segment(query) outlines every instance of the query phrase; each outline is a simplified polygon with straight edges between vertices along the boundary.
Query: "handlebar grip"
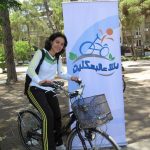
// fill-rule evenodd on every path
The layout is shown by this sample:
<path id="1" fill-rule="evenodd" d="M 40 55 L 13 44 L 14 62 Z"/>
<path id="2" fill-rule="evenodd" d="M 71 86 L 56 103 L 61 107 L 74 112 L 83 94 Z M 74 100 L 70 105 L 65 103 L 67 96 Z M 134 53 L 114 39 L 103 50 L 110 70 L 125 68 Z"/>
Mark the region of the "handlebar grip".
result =
<path id="1" fill-rule="evenodd" d="M 78 97 L 78 91 L 74 91 L 76 92 L 70 93 L 69 97 L 72 98 L 76 97 L 77 95 Z"/>
<path id="2" fill-rule="evenodd" d="M 80 85 L 82 82 L 82 80 L 80 79 L 74 82 L 78 83 Z"/>

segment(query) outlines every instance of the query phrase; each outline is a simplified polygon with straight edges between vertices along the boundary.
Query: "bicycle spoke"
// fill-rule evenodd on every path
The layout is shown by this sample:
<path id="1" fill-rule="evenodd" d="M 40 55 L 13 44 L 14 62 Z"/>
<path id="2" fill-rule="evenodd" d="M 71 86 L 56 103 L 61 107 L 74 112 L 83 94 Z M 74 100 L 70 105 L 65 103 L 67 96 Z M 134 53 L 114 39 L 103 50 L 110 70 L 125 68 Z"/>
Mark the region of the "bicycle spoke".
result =
<path id="1" fill-rule="evenodd" d="M 28 150 L 33 150 L 42 149 L 41 137 L 40 133 L 41 128 L 40 121 L 37 116 L 38 115 L 36 115 L 32 112 L 28 111 L 24 111 L 19 117 L 18 122 L 19 128 L 19 132 L 22 140 L 25 146 Z"/>
<path id="2" fill-rule="evenodd" d="M 102 134 L 97 130 L 81 130 L 80 132 L 83 138 L 87 148 L 87 150 L 118 150 L 118 148 L 112 139 Z M 69 147 L 69 150 L 85 150 L 82 145 L 82 143 L 76 131 L 74 131 L 74 132 L 70 137 L 70 139 L 68 143 Z"/>

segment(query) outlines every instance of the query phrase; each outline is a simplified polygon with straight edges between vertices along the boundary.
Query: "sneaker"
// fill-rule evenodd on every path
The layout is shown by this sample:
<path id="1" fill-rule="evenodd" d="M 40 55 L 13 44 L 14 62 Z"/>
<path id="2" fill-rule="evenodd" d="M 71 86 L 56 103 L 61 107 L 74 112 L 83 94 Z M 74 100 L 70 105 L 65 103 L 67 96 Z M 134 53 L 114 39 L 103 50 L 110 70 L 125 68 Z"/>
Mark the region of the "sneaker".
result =
<path id="1" fill-rule="evenodd" d="M 39 144 L 38 141 L 32 138 L 31 139 L 31 140 L 27 142 L 27 145 L 34 145 L 34 146 Z"/>
<path id="2" fill-rule="evenodd" d="M 56 150 L 66 150 L 66 148 L 63 144 L 59 146 L 56 146 Z"/>
<path id="3" fill-rule="evenodd" d="M 36 131 L 39 135 L 40 134 L 42 133 L 41 130 L 41 129 L 39 129 Z"/>

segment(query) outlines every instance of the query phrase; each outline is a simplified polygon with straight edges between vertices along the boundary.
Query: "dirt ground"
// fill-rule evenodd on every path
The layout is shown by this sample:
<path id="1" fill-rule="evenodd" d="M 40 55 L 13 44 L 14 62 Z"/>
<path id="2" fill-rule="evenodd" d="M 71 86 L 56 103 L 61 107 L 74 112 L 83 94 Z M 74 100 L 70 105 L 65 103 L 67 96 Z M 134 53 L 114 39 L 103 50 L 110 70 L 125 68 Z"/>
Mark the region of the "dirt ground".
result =
<path id="1" fill-rule="evenodd" d="M 127 85 L 126 90 L 124 94 L 125 110 L 126 130 L 126 134 L 128 145 L 127 150 L 150 150 L 150 108 L 149 110 L 150 104 L 150 61 L 139 61 L 137 62 L 124 62 L 123 64 L 125 68 L 125 80 Z M 27 99 L 23 94 L 24 76 L 24 71 L 18 71 L 19 82 L 9 86 L 5 84 L 6 74 L 0 74 L 0 131 L 0 150 L 24 150 L 24 149 L 18 135 L 17 124 L 17 113 L 22 110 L 27 108 L 31 108 Z M 65 96 L 60 96 L 60 106 L 63 114 L 68 111 L 68 102 L 64 100 Z"/>
<path id="2" fill-rule="evenodd" d="M 33 106 L 31 105 L 26 97 L 23 93 L 24 85 L 24 78 L 25 74 L 24 71 L 20 70 L 22 71 L 17 73 L 18 75 L 19 81 L 16 83 L 12 85 L 9 85 L 9 86 L 5 84 L 6 74 L 0 74 L 1 83 L 0 86 L 0 150 L 25 150 L 25 148 L 23 146 L 19 137 L 18 129 L 17 126 L 18 126 L 17 121 L 17 116 L 19 111 L 26 109 L 33 109 Z M 60 106 L 62 113 L 62 115 L 68 112 L 68 100 L 63 100 L 65 99 L 65 95 L 63 94 L 61 94 L 61 96 L 62 97 L 58 96 L 60 101 Z"/>

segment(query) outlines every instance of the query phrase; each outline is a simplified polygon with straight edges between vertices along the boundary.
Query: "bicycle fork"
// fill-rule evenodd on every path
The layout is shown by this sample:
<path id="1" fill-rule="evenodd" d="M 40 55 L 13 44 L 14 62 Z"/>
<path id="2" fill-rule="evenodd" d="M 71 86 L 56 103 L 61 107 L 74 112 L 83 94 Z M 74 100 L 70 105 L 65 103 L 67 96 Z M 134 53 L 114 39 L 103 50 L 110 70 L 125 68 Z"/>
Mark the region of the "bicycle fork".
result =
<path id="1" fill-rule="evenodd" d="M 77 122 L 76 128 L 78 135 L 82 143 L 84 150 L 88 150 L 87 146 L 86 145 L 85 140 L 80 131 L 81 130 L 78 123 Z M 90 131 L 88 130 L 89 131 L 83 130 L 85 133 L 84 132 L 85 136 L 85 137 L 89 143 L 91 147 L 92 148 L 93 148 L 93 144 L 92 146 L 91 140 Z"/>
<path id="2" fill-rule="evenodd" d="M 82 143 L 84 150 L 88 150 L 87 149 L 83 136 L 82 136 L 80 131 L 79 124 L 77 122 L 76 128 L 78 135 Z"/>

